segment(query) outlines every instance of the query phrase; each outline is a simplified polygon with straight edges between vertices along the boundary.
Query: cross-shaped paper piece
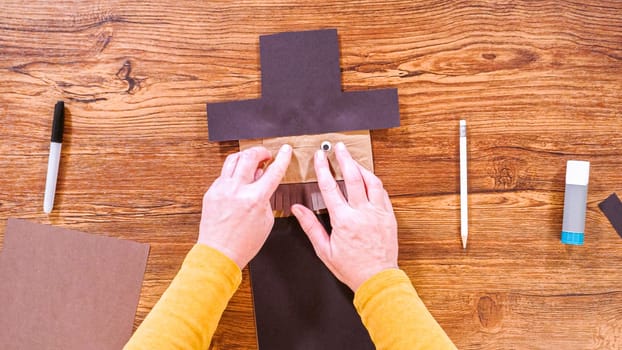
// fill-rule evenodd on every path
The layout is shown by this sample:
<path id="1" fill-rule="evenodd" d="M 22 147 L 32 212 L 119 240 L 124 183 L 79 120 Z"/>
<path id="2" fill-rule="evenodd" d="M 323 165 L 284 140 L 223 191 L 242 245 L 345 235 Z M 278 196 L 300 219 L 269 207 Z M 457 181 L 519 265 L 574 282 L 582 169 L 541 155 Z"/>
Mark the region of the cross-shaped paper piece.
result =
<path id="1" fill-rule="evenodd" d="M 337 33 L 335 29 L 314 31 L 282 33 L 260 37 L 260 48 L 262 79 L 262 98 L 255 99 L 207 104 L 209 140 L 218 141 L 289 136 L 360 130 L 378 129 L 399 126 L 399 114 L 397 88 L 347 92 L 341 92 L 341 74 L 339 64 L 339 51 Z"/>

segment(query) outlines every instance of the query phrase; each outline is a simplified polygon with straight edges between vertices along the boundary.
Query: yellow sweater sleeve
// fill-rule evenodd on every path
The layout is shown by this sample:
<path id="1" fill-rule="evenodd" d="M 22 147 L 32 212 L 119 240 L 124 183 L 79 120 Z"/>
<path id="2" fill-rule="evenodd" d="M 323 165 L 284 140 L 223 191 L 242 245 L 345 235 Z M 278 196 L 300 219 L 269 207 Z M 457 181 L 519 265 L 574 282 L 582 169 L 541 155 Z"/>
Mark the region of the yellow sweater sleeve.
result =
<path id="1" fill-rule="evenodd" d="M 187 255 L 180 270 L 168 288 L 125 346 L 123 350 L 154 349 L 162 350 L 175 349 L 181 349 L 188 350 L 192 349 L 203 350 L 207 349 L 223 312 L 229 300 L 237 289 L 241 281 L 241 272 L 239 268 L 233 261 L 217 250 L 202 244 L 196 244 Z"/>
<path id="2" fill-rule="evenodd" d="M 408 277 L 401 269 L 390 269 L 377 274 L 361 285 L 355 293 L 354 304 L 375 345 L 378 350 L 401 350 L 456 349 L 455 346 L 427 309 L 417 294 Z"/>

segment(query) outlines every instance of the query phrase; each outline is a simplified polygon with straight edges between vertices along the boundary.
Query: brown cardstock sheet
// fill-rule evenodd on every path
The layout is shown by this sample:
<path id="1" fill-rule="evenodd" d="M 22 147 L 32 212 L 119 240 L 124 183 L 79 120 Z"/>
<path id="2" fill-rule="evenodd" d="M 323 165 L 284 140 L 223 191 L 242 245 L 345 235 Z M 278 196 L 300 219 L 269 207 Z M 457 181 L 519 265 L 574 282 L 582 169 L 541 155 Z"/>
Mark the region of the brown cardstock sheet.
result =
<path id="1" fill-rule="evenodd" d="M 38 224 L 16 219 L 9 219 L 0 256 L 0 348 L 10 350 L 54 349 L 73 350 L 102 350 L 121 349 L 131 336 L 135 314 L 138 303 L 150 245 L 125 240 L 89 234 L 52 226 Z"/>

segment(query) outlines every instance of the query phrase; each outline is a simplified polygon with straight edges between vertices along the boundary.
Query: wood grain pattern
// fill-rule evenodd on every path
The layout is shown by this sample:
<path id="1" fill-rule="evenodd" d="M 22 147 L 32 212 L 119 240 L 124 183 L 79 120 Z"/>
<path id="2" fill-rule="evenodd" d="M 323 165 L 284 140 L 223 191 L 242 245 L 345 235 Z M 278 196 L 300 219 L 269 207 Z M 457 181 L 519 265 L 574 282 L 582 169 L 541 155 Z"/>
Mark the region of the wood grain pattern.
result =
<path id="1" fill-rule="evenodd" d="M 197 236 L 202 194 L 217 175 L 225 156 L 237 150 L 237 142 L 208 143 L 204 102 L 256 98 L 260 95 L 258 35 L 286 31 L 328 28 L 339 29 L 344 89 L 349 91 L 381 87 L 398 87 L 402 127 L 371 132 L 376 171 L 392 196 L 400 225 L 400 262 L 435 317 L 460 349 L 622 349 L 622 242 L 596 205 L 614 190 L 622 194 L 622 6 L 619 1 L 383 1 L 373 0 L 289 3 L 278 1 L 207 2 L 158 0 L 145 3 L 125 0 L 99 1 L 4 1 L 0 22 L 0 237 L 10 216 L 149 243 L 152 247 L 135 325 L 139 324 L 170 282 Z M 569 158 L 592 161 L 585 246 L 575 247 L 560 245 L 565 163 Z M 245 270 L 243 284 L 230 303 L 215 336 L 212 349 L 256 349 L 256 343 L 248 275 Z M 49 217 L 41 212 L 53 105 L 57 99 L 64 99 L 69 112 L 55 210 Z M 468 251 L 461 251 L 459 232 L 458 118 L 469 120 L 470 235 Z"/>

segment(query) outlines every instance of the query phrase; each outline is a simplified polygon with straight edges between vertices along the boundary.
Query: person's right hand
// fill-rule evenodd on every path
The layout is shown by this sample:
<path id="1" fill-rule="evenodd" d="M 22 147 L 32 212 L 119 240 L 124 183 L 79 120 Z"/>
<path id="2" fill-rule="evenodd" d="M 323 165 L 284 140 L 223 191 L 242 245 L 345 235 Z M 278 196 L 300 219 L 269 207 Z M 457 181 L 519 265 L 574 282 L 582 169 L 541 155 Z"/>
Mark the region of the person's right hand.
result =
<path id="1" fill-rule="evenodd" d="M 354 291 L 369 278 L 384 270 L 397 267 L 398 244 L 397 239 L 397 224 L 390 199 L 381 182 L 375 175 L 355 162 L 341 141 L 335 148 L 336 155 L 346 187 L 348 197 L 346 201 L 331 173 L 324 151 L 317 151 L 315 157 L 315 168 L 320 189 L 329 213 L 333 232 L 329 236 L 312 211 L 301 205 L 292 205 L 292 211 L 310 240 L 318 256 L 335 276 Z"/>
<path id="2" fill-rule="evenodd" d="M 270 153 L 265 147 L 254 147 L 228 156 L 222 168 L 221 175 L 210 187 L 204 196 L 198 242 L 216 249 L 231 258 L 242 270 L 258 252 L 265 242 L 273 226 L 274 219 L 270 202 L 270 198 L 283 178 L 292 156 L 292 148 L 288 145 L 283 145 L 277 154 L 274 162 L 263 172 L 262 163 L 272 158 Z"/>

